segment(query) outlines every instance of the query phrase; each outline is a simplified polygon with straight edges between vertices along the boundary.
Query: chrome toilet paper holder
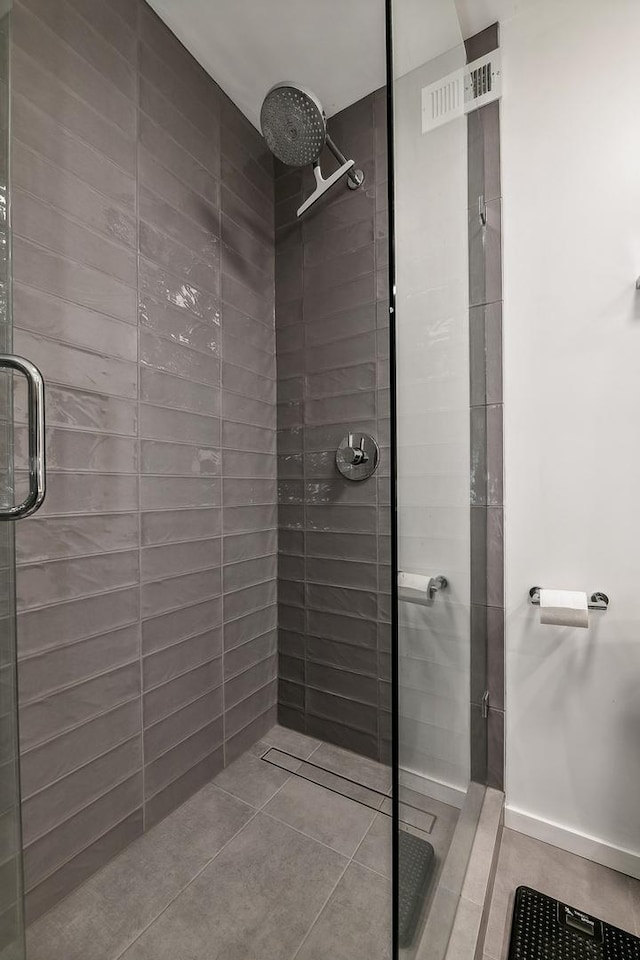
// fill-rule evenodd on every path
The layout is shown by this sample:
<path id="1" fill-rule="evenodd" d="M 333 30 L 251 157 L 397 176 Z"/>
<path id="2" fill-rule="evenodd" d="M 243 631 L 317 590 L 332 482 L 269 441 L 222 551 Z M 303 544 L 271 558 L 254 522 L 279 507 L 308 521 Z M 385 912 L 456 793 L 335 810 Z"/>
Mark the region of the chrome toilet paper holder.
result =
<path id="1" fill-rule="evenodd" d="M 594 610 L 607 611 L 610 602 L 609 598 L 604 592 L 594 592 L 590 597 L 588 604 L 588 610 Z M 534 605 L 540 605 L 540 595 L 541 587 L 532 587 L 529 592 L 530 601 Z"/>
<path id="2" fill-rule="evenodd" d="M 418 596 L 417 591 L 406 590 L 398 584 L 398 597 L 406 602 L 415 603 L 421 605 L 426 605 L 430 606 L 434 601 L 440 592 L 447 589 L 449 585 L 448 579 L 445 576 L 439 575 L 431 578 L 428 588 L 422 596 Z M 403 571 L 399 571 L 398 581 L 402 575 Z"/>

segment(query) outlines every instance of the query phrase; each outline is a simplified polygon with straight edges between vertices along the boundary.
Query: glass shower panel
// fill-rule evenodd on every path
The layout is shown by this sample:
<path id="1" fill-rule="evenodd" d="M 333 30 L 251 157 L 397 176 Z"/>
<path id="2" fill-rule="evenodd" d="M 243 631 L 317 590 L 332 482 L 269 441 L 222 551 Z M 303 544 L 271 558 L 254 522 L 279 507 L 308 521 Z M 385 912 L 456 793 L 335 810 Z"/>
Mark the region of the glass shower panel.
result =
<path id="1" fill-rule="evenodd" d="M 14 525 L 10 522 L 0 522 L 0 960 L 22 960 L 25 956 L 22 885 L 22 867 L 18 754 L 16 660 Z M 11 269 L 9 222 L 9 124 L 10 102 L 9 42 L 10 38 L 10 3 L 5 0 L 0 6 L 0 353 L 10 353 L 12 348 Z M 5 509 L 15 502 L 13 477 L 12 374 L 6 369 L 0 372 L 0 506 Z"/>
<path id="2" fill-rule="evenodd" d="M 397 665 L 397 753 L 399 800 L 396 846 L 398 877 L 397 956 L 439 958 L 444 952 L 454 920 L 470 846 L 484 793 L 486 755 L 483 726 L 472 723 L 471 589 L 472 527 L 469 516 L 472 496 L 470 409 L 469 157 L 468 120 L 461 91 L 467 58 L 454 3 L 418 6 L 408 0 L 391 0 L 392 39 L 396 424 Z"/>

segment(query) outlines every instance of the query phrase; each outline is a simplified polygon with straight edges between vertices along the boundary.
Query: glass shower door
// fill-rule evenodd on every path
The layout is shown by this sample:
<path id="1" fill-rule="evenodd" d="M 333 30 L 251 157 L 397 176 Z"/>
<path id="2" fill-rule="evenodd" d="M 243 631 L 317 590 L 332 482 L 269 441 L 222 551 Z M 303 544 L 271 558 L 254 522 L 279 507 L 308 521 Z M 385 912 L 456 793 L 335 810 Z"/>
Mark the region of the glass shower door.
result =
<path id="1" fill-rule="evenodd" d="M 23 899 L 17 711 L 15 587 L 14 533 L 12 523 L 0 523 L 0 803 L 0 960 L 21 960 L 25 957 Z M 12 438 L 11 421 L 6 416 L 11 401 L 9 379 L 11 375 L 0 371 L 0 408 L 2 412 L 2 500 L 12 486 L 8 455 Z M 0 326 L 1 348 L 5 349 L 7 333 L 5 289 L 3 284 L 3 321 Z"/>
<path id="2" fill-rule="evenodd" d="M 418 6 L 410 0 L 388 0 L 391 47 L 389 86 L 392 92 L 393 249 L 396 496 L 395 532 L 397 591 L 395 600 L 396 794 L 396 956 L 404 960 L 442 960 L 453 926 L 467 862 L 486 787 L 486 717 L 484 649 L 472 619 L 487 612 L 478 586 L 483 576 L 483 522 L 486 500 L 479 488 L 484 455 L 484 437 L 473 432 L 474 371 L 471 365 L 471 332 L 475 241 L 481 228 L 478 199 L 474 210 L 469 198 L 478 175 L 473 150 L 473 119 L 465 105 L 464 86 L 468 63 L 478 56 L 466 48 L 454 1 Z"/>
<path id="3" fill-rule="evenodd" d="M 19 771 L 17 695 L 14 522 L 0 522 L 0 960 L 25 960 Z M 0 6 L 0 355 L 11 355 L 12 345 L 10 220 L 9 216 L 10 76 L 10 0 L 3 0 Z M 13 471 L 13 408 L 14 376 L 16 389 L 24 389 L 24 379 L 5 363 L 0 370 L 0 514 L 12 508 L 20 492 L 15 491 Z"/>

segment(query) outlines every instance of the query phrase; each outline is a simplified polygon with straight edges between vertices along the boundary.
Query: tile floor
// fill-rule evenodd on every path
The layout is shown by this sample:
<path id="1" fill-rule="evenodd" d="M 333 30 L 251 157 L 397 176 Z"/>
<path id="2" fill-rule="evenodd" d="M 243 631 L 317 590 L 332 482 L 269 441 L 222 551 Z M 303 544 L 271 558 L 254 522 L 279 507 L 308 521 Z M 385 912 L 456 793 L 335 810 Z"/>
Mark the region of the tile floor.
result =
<path id="1" fill-rule="evenodd" d="M 515 890 L 520 885 L 526 885 L 632 933 L 640 934 L 640 882 L 615 871 L 509 829 L 504 829 L 484 947 L 485 960 L 507 960 Z"/>
<path id="2" fill-rule="evenodd" d="M 278 726 L 187 802 L 36 923 L 28 931 L 28 960 L 242 960 L 389 960 L 391 954 L 390 819 L 389 815 L 390 771 L 386 767 Z M 458 815 L 451 807 L 413 795 L 405 795 L 407 828 L 427 832 L 440 862 L 444 859 Z"/>

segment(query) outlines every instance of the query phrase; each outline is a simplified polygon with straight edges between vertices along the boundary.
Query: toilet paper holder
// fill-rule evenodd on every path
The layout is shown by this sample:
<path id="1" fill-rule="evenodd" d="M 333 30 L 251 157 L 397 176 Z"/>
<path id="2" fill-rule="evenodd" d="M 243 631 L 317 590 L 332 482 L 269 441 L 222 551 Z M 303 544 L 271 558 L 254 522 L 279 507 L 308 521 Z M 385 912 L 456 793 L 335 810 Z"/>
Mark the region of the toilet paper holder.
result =
<path id="1" fill-rule="evenodd" d="M 591 595 L 588 604 L 588 609 L 594 610 L 607 611 L 609 604 L 609 597 L 602 592 L 596 592 Z M 540 595 L 541 587 L 532 587 L 529 592 L 530 602 L 535 605 L 540 605 Z"/>
<path id="2" fill-rule="evenodd" d="M 440 576 L 431 577 L 428 588 L 422 596 L 418 596 L 418 592 L 412 590 L 406 591 L 398 584 L 398 593 L 399 599 L 409 602 L 430 606 L 440 592 L 448 588 L 449 584 L 448 579 L 444 576 Z M 399 570 L 398 581 L 401 577 L 403 572 Z"/>

